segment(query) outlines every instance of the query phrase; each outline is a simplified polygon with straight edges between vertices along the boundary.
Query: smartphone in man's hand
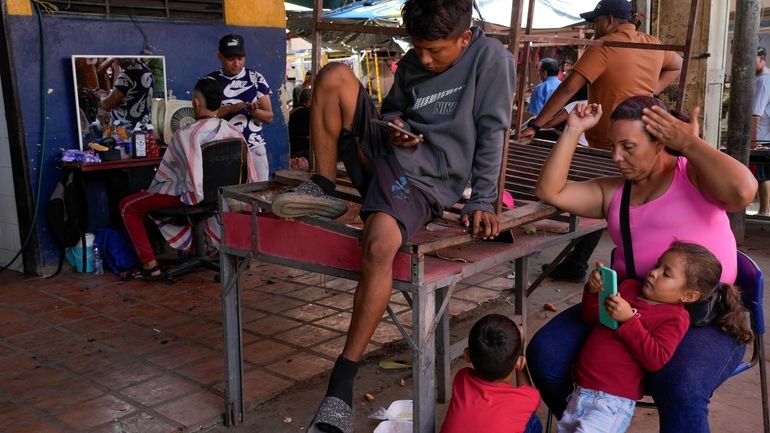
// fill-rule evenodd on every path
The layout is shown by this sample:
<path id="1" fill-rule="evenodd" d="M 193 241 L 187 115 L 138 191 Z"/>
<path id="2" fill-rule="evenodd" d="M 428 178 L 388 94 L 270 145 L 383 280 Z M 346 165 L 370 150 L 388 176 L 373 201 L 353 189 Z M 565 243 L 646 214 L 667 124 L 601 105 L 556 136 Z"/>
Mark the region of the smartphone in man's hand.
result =
<path id="1" fill-rule="evenodd" d="M 405 135 L 410 139 L 415 140 L 422 142 L 423 138 L 397 125 L 392 122 L 378 119 L 371 119 L 372 124 L 382 127 L 390 129 L 390 130 L 398 132 Z"/>

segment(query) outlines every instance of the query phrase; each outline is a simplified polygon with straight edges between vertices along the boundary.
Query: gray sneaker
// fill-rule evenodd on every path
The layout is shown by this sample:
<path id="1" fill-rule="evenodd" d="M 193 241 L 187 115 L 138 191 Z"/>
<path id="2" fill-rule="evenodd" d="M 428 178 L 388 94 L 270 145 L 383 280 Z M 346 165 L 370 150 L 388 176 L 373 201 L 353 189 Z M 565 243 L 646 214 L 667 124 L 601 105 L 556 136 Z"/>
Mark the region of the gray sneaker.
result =
<path id="1" fill-rule="evenodd" d="M 281 194 L 275 197 L 272 202 L 271 211 L 275 214 L 283 218 L 297 218 L 305 216 L 314 215 L 321 216 L 332 219 L 338 218 L 347 211 L 347 204 L 342 200 L 325 194 L 321 187 L 312 181 L 305 181 L 298 186 L 294 191 Z"/>

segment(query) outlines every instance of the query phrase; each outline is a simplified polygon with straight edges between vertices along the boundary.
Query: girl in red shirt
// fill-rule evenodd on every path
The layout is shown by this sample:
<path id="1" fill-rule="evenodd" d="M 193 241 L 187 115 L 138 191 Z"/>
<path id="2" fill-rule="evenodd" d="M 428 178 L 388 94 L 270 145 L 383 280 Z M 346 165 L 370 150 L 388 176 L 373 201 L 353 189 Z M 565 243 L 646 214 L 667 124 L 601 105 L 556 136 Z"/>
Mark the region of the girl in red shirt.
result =
<path id="1" fill-rule="evenodd" d="M 738 290 L 731 285 L 720 284 L 721 264 L 711 252 L 700 245 L 676 241 L 663 254 L 643 282 L 629 278 L 621 284 L 617 295 L 608 297 L 605 305 L 610 316 L 620 324 L 615 331 L 599 323 L 598 293 L 603 289 L 598 271 L 594 271 L 586 284 L 583 299 L 583 317 L 586 322 L 595 325 L 582 349 L 575 371 L 576 386 L 568 400 L 567 407 L 558 425 L 558 433 L 581 432 L 623 433 L 631 421 L 636 401 L 643 396 L 642 380 L 645 373 L 659 370 L 669 361 L 690 325 L 690 316 L 683 305 L 713 296 L 721 296 L 722 315 L 719 320 L 723 330 L 734 335 L 742 342 L 749 342 L 753 336 L 746 323 L 745 313 Z"/>

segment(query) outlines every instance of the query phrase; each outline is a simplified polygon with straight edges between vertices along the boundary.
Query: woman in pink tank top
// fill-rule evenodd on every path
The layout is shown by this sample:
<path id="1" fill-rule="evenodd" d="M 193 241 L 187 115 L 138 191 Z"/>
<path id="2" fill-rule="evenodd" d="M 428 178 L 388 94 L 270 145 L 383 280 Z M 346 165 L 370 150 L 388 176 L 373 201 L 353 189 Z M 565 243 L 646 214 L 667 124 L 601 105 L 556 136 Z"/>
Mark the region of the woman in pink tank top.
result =
<path id="1" fill-rule="evenodd" d="M 733 283 L 736 276 L 736 244 L 725 211 L 741 211 L 753 200 L 757 187 L 756 181 L 746 166 L 698 138 L 697 110 L 693 112 L 693 120 L 687 123 L 672 116 L 663 102 L 655 97 L 637 96 L 623 102 L 612 112 L 609 138 L 612 144 L 612 156 L 622 176 L 602 178 L 581 182 L 568 182 L 567 176 L 578 138 L 581 133 L 595 125 L 601 116 L 601 106 L 593 104 L 576 108 L 570 115 L 564 130 L 542 170 L 536 189 L 539 198 L 563 210 L 581 216 L 607 219 L 609 232 L 616 245 L 614 266 L 622 280 L 627 276 L 619 224 L 619 210 L 624 181 L 629 180 L 631 184 L 629 218 L 636 275 L 644 275 L 653 267 L 658 256 L 675 240 L 699 244 L 710 250 L 722 263 L 722 282 Z M 708 432 L 707 406 L 711 393 L 732 372 L 744 353 L 746 347 L 714 326 L 690 329 L 671 360 L 663 369 L 646 377 L 646 389 L 659 406 L 661 432 Z M 528 361 L 535 385 L 540 389 L 544 401 L 559 418 L 572 387 L 570 367 L 576 358 L 588 332 L 580 317 L 580 307 L 576 306 L 560 314 L 538 331 L 527 349 Z"/>

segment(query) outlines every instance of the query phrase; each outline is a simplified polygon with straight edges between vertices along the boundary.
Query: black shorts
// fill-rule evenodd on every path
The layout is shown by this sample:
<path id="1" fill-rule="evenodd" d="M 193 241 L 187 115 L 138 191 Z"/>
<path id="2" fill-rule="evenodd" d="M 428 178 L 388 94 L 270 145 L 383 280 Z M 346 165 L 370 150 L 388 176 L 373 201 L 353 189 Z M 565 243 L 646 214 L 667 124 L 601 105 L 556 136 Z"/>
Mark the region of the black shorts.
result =
<path id="1" fill-rule="evenodd" d="M 363 219 L 375 212 L 384 212 L 396 219 L 400 226 L 403 243 L 434 218 L 431 202 L 426 195 L 409 181 L 392 152 L 385 129 L 371 125 L 371 119 L 379 119 L 375 107 L 364 88 L 360 84 L 352 131 L 343 130 L 338 143 L 340 159 L 344 162 L 349 177 L 361 195 L 363 200 L 361 215 Z M 364 154 L 370 161 L 370 173 L 361 165 L 357 157 L 357 147 L 359 143 Z"/>
<path id="2" fill-rule="evenodd" d="M 754 169 L 754 173 L 756 178 L 759 182 L 762 182 L 770 180 L 770 163 L 755 163 L 757 164 L 752 164 Z"/>

